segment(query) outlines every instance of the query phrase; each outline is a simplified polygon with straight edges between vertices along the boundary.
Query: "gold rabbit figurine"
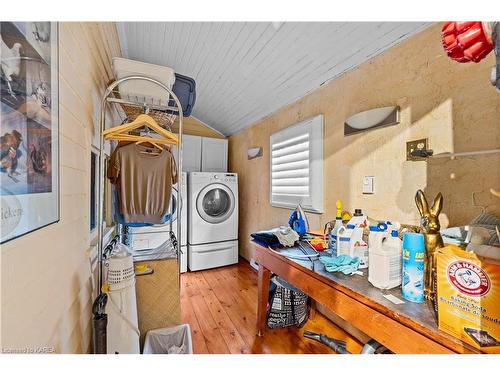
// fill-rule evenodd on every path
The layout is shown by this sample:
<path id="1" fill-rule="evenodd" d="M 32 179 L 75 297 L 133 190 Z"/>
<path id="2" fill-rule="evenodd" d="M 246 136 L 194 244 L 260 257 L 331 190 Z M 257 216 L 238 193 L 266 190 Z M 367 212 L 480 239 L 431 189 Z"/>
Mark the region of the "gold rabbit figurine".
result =
<path id="1" fill-rule="evenodd" d="M 426 198 L 422 190 L 418 190 L 415 197 L 415 202 L 421 216 L 421 223 L 422 231 L 424 235 L 425 249 L 424 276 L 424 294 L 427 299 L 434 301 L 436 292 L 435 281 L 435 250 L 444 246 L 442 238 L 439 232 L 440 228 L 439 218 L 438 218 L 443 206 L 443 198 L 441 193 L 438 193 L 434 200 L 431 208 L 429 208 Z"/>

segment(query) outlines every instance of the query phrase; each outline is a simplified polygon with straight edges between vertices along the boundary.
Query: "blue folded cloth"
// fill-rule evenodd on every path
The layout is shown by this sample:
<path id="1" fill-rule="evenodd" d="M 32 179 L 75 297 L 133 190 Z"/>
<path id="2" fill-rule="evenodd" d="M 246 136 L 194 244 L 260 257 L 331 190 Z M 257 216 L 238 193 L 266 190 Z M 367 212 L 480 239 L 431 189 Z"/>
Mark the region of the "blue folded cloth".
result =
<path id="1" fill-rule="evenodd" d="M 320 257 L 319 260 L 325 265 L 325 269 L 329 272 L 341 272 L 347 275 L 351 274 L 357 270 L 359 266 L 359 257 L 352 257 L 348 255 L 343 254 L 335 257 Z"/>

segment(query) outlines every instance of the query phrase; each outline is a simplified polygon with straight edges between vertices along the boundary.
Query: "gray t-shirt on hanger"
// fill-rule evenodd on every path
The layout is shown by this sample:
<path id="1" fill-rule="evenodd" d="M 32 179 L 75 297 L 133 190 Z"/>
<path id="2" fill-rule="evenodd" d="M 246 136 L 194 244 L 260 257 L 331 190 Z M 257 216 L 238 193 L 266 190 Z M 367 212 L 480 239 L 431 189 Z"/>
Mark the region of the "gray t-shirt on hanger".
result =
<path id="1" fill-rule="evenodd" d="M 168 212 L 171 199 L 172 187 L 177 181 L 177 169 L 173 155 L 168 148 L 163 148 L 160 154 L 148 153 L 151 148 L 141 144 L 131 143 L 124 145 L 119 145 L 112 154 L 109 161 L 107 175 L 111 182 L 117 186 L 120 210 L 126 222 L 141 222 L 153 224 L 161 224 L 163 219 Z"/>

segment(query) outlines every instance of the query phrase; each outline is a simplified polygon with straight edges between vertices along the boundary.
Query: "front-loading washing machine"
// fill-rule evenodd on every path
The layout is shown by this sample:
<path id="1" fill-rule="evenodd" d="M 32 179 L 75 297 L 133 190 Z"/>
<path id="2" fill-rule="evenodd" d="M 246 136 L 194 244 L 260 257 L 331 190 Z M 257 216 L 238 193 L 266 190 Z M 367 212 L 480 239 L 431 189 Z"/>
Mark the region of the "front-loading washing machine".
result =
<path id="1" fill-rule="evenodd" d="M 188 176 L 188 263 L 189 269 L 193 271 L 217 267 L 238 263 L 238 178 L 236 173 L 191 172 Z"/>

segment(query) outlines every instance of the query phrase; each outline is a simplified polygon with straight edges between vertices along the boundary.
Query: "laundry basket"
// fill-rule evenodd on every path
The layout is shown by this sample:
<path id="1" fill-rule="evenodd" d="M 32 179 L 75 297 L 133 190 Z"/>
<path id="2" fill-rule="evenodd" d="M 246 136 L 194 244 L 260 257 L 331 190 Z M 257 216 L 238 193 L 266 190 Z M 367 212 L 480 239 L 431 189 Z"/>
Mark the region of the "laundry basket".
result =
<path id="1" fill-rule="evenodd" d="M 176 326 L 152 330 L 147 332 L 145 340 L 143 354 L 193 354 L 191 333 L 189 324 L 184 324 Z"/>

